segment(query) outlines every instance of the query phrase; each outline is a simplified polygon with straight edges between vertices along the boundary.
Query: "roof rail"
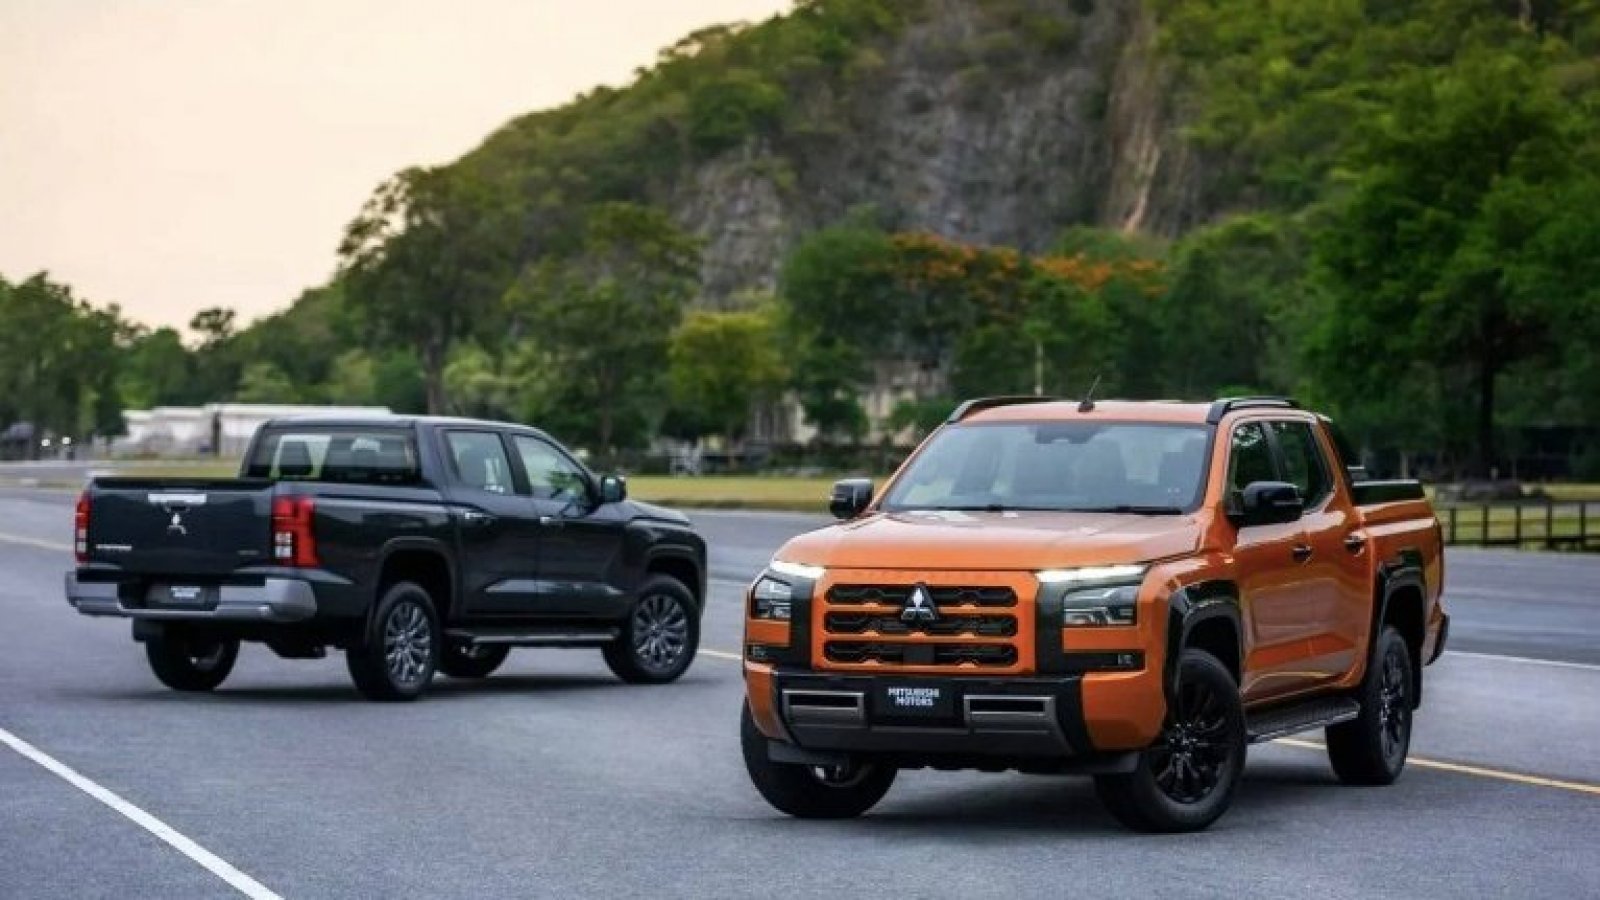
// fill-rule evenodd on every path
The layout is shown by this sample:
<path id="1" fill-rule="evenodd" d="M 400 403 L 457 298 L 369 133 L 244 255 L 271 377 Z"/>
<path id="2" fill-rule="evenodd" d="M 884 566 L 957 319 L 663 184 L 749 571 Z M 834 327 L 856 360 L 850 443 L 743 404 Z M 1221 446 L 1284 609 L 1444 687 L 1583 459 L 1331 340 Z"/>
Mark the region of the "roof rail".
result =
<path id="1" fill-rule="evenodd" d="M 1210 407 L 1206 418 L 1207 424 L 1216 424 L 1228 413 L 1236 410 L 1261 408 L 1300 409 L 1299 404 L 1291 398 L 1276 396 L 1243 396 L 1217 399 Z"/>
<path id="2" fill-rule="evenodd" d="M 1003 406 L 1060 401 L 1057 397 L 1033 395 L 1005 395 L 972 399 L 961 403 L 947 418 L 947 424 L 960 421 L 975 413 L 989 409 Z"/>

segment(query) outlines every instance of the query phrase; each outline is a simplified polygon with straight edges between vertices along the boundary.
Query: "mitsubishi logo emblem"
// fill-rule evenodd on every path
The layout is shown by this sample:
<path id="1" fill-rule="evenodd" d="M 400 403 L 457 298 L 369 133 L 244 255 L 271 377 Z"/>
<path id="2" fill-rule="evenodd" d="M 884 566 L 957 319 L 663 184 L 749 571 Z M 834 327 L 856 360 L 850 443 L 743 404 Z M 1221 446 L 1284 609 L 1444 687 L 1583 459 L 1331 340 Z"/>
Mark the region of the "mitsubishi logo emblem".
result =
<path id="1" fill-rule="evenodd" d="M 167 529 L 167 534 L 177 534 L 187 536 L 187 530 L 182 521 L 181 515 L 181 511 L 174 511 Z"/>
<path id="2" fill-rule="evenodd" d="M 919 583 L 913 590 L 902 611 L 900 618 L 907 622 L 931 622 L 936 621 L 940 618 L 939 613 L 925 585 Z"/>

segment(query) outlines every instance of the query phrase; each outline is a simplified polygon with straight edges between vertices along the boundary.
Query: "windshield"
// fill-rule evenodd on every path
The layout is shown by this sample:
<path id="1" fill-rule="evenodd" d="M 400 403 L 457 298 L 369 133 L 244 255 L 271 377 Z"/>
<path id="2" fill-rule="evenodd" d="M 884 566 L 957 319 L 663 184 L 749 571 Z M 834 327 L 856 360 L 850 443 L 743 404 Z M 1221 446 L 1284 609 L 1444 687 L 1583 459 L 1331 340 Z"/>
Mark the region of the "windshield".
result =
<path id="1" fill-rule="evenodd" d="M 1098 422 L 1043 422 L 965 425 L 945 428 L 935 435 L 891 488 L 881 506 L 885 511 L 930 510 L 991 510 L 1108 511 L 1159 514 L 1189 511 L 1198 501 L 1204 474 L 1209 428 L 1205 426 Z"/>

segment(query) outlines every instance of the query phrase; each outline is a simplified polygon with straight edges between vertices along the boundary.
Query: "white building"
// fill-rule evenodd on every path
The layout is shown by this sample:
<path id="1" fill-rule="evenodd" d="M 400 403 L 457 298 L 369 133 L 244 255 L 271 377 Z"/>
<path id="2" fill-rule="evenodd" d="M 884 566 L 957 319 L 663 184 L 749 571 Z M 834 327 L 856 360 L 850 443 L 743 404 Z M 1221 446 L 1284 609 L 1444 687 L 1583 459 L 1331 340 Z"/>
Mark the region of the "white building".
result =
<path id="1" fill-rule="evenodd" d="M 124 412 L 125 435 L 113 442 L 112 453 L 121 456 L 188 456 L 207 455 L 219 451 L 220 456 L 235 457 L 242 455 L 257 429 L 267 421 L 278 418 L 308 415 L 339 416 L 385 415 L 391 411 L 386 407 L 363 407 L 221 403 L 195 407 L 158 407 L 148 410 L 131 410 Z M 218 446 L 214 452 L 213 438 Z"/>

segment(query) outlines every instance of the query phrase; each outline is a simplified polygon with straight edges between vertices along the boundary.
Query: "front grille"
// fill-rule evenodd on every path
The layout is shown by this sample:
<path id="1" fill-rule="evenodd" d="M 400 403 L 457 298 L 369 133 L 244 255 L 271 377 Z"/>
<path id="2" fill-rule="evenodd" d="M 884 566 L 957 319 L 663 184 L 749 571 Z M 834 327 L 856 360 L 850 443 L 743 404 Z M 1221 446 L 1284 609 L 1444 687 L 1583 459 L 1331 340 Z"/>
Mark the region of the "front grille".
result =
<path id="1" fill-rule="evenodd" d="M 1016 606 L 1017 594 L 1012 588 L 1003 586 L 981 586 L 975 587 L 927 585 L 926 589 L 931 599 L 940 609 L 965 607 L 1006 608 Z M 904 607 L 916 585 L 838 585 L 829 590 L 827 597 L 829 603 L 836 605 L 857 605 L 880 604 Z"/>
<path id="2" fill-rule="evenodd" d="M 814 624 L 820 631 L 817 642 L 824 663 L 846 668 L 948 669 L 952 672 L 979 670 L 989 671 L 1016 668 L 1023 658 L 1018 589 L 1003 583 L 975 584 L 921 583 L 939 616 L 932 621 L 902 616 L 919 581 L 907 579 L 909 583 L 842 583 L 825 590 Z M 1011 575 L 994 575 L 993 582 L 1010 581 Z"/>
<path id="3" fill-rule="evenodd" d="M 859 634 L 872 632 L 883 635 L 923 634 L 941 636 L 1011 637 L 1017 633 L 1017 623 L 1015 617 L 1007 615 L 951 615 L 933 622 L 905 622 L 898 615 L 884 614 L 830 612 L 825 615 L 825 630 L 832 634 Z"/>
<path id="4" fill-rule="evenodd" d="M 931 644 L 831 641 L 826 644 L 825 653 L 830 662 L 850 664 L 876 663 L 891 665 L 909 665 L 1007 667 L 1017 662 L 1017 648 L 1008 644 Z"/>

